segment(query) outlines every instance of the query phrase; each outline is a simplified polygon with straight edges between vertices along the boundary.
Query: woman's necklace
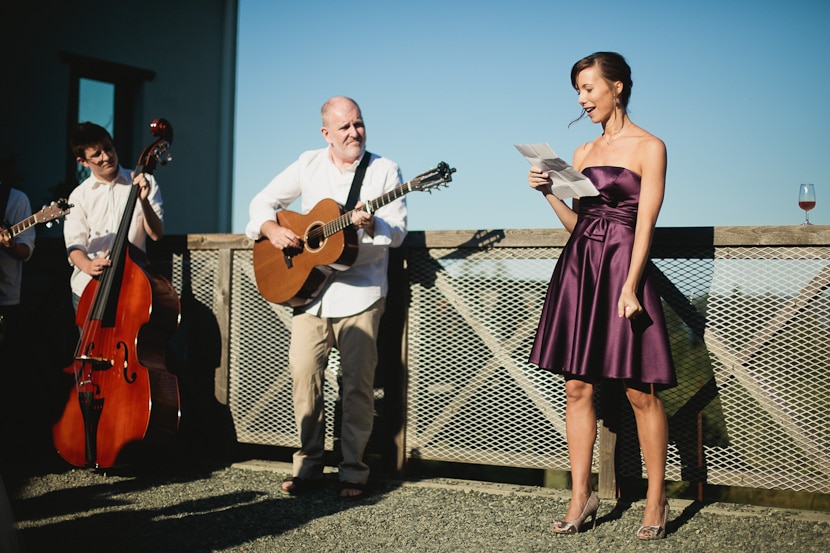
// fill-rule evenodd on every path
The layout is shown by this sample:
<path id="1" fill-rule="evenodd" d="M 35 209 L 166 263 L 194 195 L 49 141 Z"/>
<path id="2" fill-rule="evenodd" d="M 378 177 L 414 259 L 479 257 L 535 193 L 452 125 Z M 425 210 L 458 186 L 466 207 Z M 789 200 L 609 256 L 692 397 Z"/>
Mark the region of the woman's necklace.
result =
<path id="1" fill-rule="evenodd" d="M 605 131 L 603 134 L 603 138 L 607 145 L 609 145 L 618 138 L 625 132 L 626 128 L 624 127 L 619 131 L 613 135 L 609 138 L 607 137 Z"/>

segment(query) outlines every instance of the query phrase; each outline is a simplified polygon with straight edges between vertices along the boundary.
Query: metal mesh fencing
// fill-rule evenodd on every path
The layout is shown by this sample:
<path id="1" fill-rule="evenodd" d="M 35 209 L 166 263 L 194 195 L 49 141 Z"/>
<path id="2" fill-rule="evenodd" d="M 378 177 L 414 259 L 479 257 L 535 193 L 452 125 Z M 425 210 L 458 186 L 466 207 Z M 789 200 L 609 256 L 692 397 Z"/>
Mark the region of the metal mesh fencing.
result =
<path id="1" fill-rule="evenodd" d="M 532 366 L 527 359 L 550 273 L 559 250 L 546 248 L 474 250 L 412 248 L 409 253 L 411 296 L 409 319 L 409 385 L 407 437 L 407 451 L 413 457 L 509 466 L 567 468 L 567 445 L 564 438 L 564 388 L 555 375 Z"/>
<path id="2" fill-rule="evenodd" d="M 706 449 L 709 481 L 758 488 L 776 488 L 825 493 L 830 491 L 830 345 L 830 248 L 757 248 L 718 248 L 714 262 L 713 281 L 708 303 L 706 340 L 720 399 L 722 419 L 711 421 L 721 437 Z"/>
<path id="3" fill-rule="evenodd" d="M 830 336 L 830 271 L 827 247 L 746 248 L 736 247 L 678 251 L 656 250 L 652 259 L 663 299 L 679 385 L 662 393 L 671 426 L 667 478 L 713 484 L 830 493 Z M 517 248 L 447 249 L 434 248 L 410 250 L 411 289 L 409 355 L 410 386 L 407 437 L 408 455 L 415 457 L 523 467 L 569 468 L 564 428 L 564 387 L 561 379 L 526 362 L 548 281 L 560 249 L 556 248 Z M 622 476 L 644 476 L 633 417 L 625 399 L 604 402 L 603 420 L 617 432 L 617 471 Z M 604 394 L 620 394 L 610 386 Z"/>
<path id="4" fill-rule="evenodd" d="M 292 382 L 288 362 L 292 310 L 288 307 L 272 304 L 264 300 L 258 292 L 253 270 L 252 254 L 250 250 L 234 251 L 232 280 L 231 303 L 229 403 L 238 441 L 245 443 L 291 447 L 300 447 L 294 420 L 291 388 Z M 326 371 L 325 400 L 324 414 L 326 421 L 326 448 L 332 450 L 334 446 L 336 404 L 339 396 L 338 374 L 339 368 L 339 353 L 333 348 Z"/>
<path id="5" fill-rule="evenodd" d="M 662 393 L 669 419 L 670 437 L 667 479 L 720 485 L 830 493 L 830 253 L 824 245 L 724 246 L 722 240 L 712 245 L 656 244 L 651 259 L 662 297 L 679 385 Z M 562 245 L 534 233 L 522 233 L 521 247 L 499 243 L 463 248 L 452 240 L 427 247 L 423 238 L 408 242 L 406 257 L 408 287 L 405 342 L 406 386 L 405 457 L 518 467 L 569 469 L 564 427 L 565 401 L 563 379 L 527 362 L 550 276 Z M 293 412 L 288 356 L 292 310 L 263 301 L 256 288 L 250 244 L 238 239 L 226 249 L 198 245 L 173 257 L 172 279 L 178 291 L 213 309 L 219 321 L 226 317 L 227 399 L 237 440 L 246 443 L 298 448 Z M 602 387 L 598 407 L 604 424 L 616 432 L 616 467 L 619 476 L 644 477 L 633 417 L 620 389 Z M 327 450 L 336 448 L 339 356 L 333 349 L 326 372 L 325 410 Z M 594 457 L 594 471 L 599 471 L 599 442 Z M 378 389 L 375 399 L 383 399 L 384 390 Z"/>

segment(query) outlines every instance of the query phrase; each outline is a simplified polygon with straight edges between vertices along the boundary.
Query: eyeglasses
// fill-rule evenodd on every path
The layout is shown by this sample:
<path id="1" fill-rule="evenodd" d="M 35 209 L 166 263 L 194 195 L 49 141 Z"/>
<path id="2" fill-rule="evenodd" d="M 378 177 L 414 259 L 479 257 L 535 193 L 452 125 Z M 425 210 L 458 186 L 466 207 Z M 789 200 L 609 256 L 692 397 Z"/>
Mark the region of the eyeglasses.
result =
<path id="1" fill-rule="evenodd" d="M 109 157 L 113 157 L 115 154 L 115 149 L 112 144 L 108 144 L 94 151 L 91 155 L 87 155 L 85 158 L 87 162 L 98 163 L 102 161 L 105 153 Z"/>

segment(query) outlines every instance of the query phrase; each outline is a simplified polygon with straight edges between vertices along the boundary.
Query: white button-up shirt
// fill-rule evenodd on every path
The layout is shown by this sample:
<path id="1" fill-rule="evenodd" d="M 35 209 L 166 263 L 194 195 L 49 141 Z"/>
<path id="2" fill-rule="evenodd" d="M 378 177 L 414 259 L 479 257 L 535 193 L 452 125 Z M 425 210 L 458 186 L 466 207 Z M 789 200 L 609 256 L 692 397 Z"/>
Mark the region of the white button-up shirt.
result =
<path id="1" fill-rule="evenodd" d="M 91 259 L 102 257 L 108 254 L 115 240 L 132 186 L 131 171 L 122 167 L 116 180 L 109 183 L 101 181 L 93 174 L 71 192 L 68 202 L 73 206 L 65 218 L 64 234 L 67 256 L 73 250 L 81 250 Z M 144 226 L 144 215 L 140 202 L 136 202 L 129 227 L 128 240 L 142 250 L 146 250 L 147 235 Z M 159 219 L 163 220 L 163 210 L 161 192 L 153 176 L 146 175 L 150 188 L 148 199 Z M 92 277 L 75 266 L 70 281 L 73 293 L 80 297 Z"/>

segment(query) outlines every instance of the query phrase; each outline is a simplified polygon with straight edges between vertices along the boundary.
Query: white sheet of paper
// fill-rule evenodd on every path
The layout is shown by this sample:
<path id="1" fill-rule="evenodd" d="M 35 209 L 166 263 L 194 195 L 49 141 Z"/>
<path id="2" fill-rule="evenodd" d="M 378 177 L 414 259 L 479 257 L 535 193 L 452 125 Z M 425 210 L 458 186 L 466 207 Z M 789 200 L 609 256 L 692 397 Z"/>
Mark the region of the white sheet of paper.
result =
<path id="1" fill-rule="evenodd" d="M 517 150 L 528 160 L 532 166 L 540 168 L 548 172 L 553 182 L 551 189 L 553 194 L 561 199 L 572 198 L 577 198 L 585 196 L 598 196 L 599 192 L 588 178 L 558 156 L 547 143 L 538 143 L 536 144 L 514 145 Z"/>

